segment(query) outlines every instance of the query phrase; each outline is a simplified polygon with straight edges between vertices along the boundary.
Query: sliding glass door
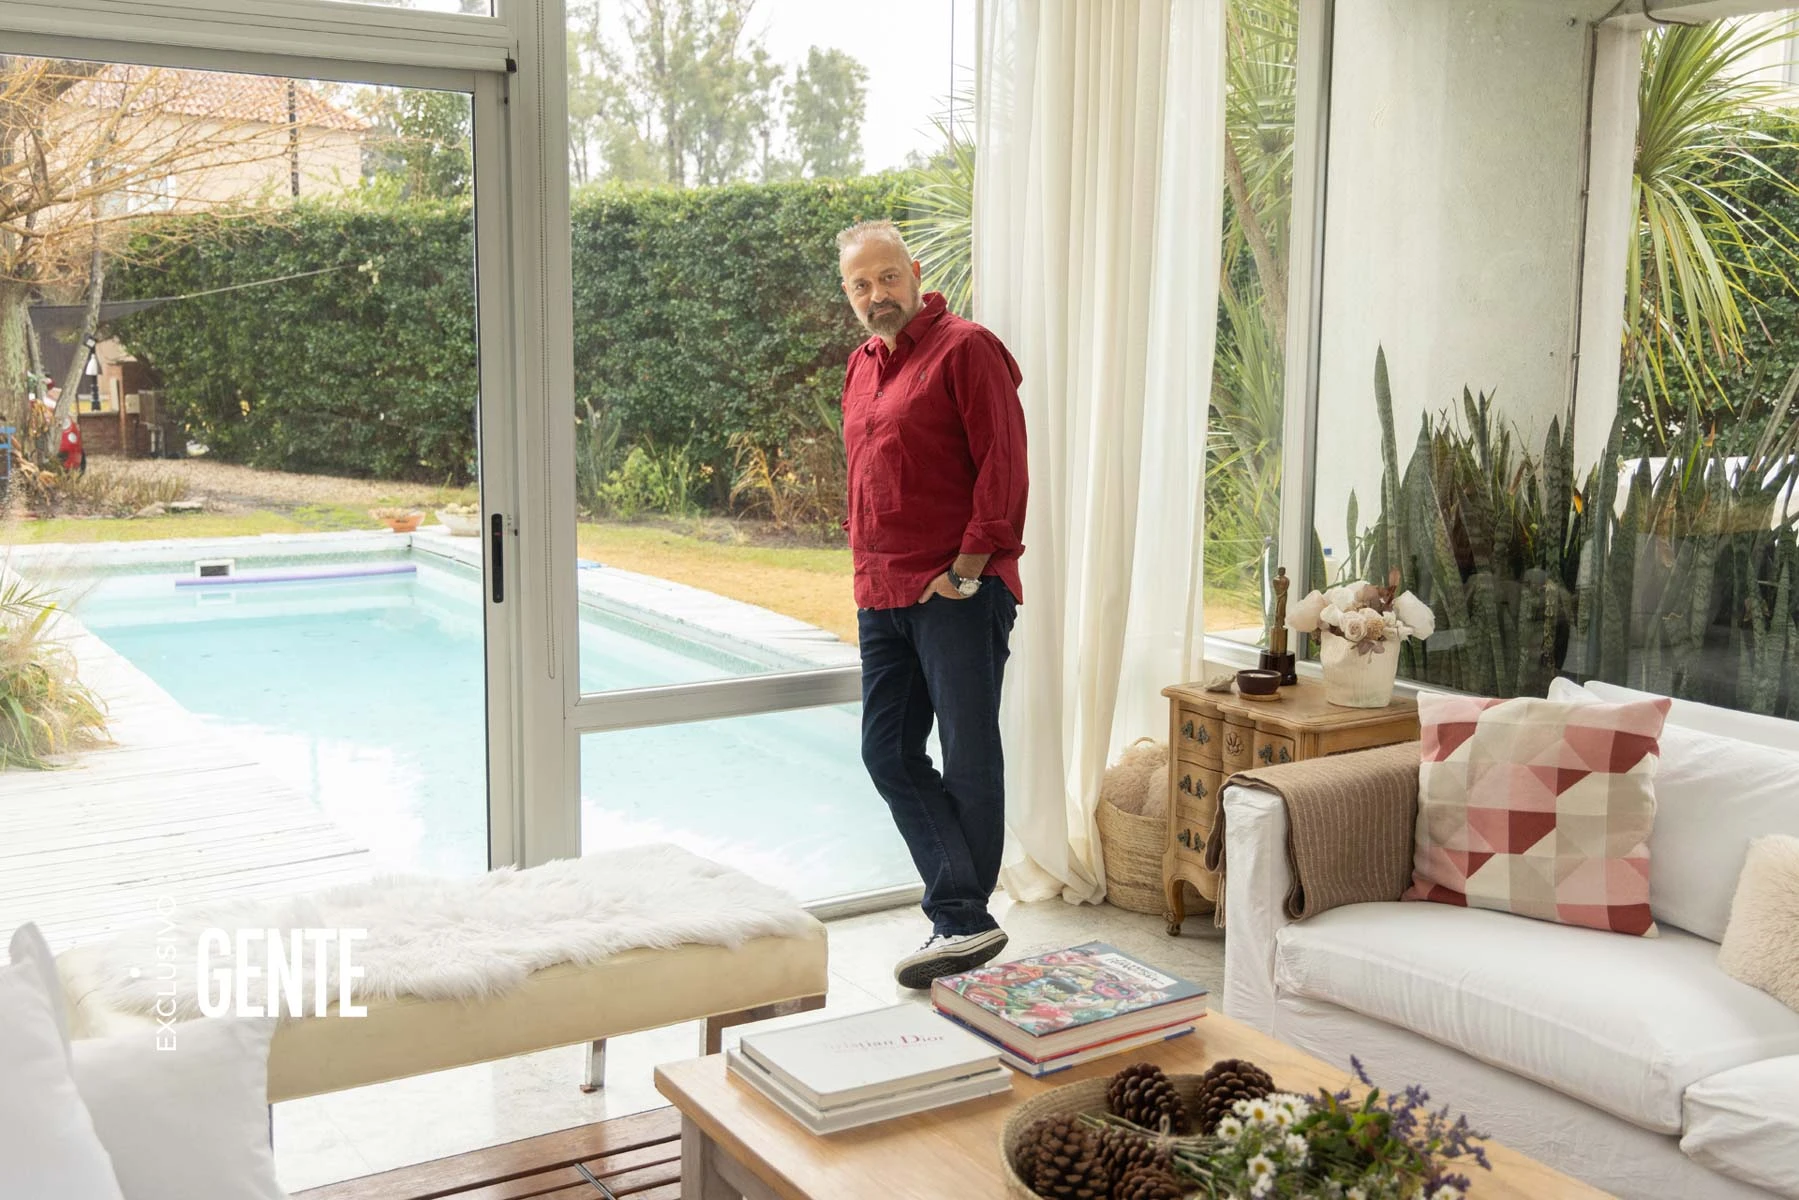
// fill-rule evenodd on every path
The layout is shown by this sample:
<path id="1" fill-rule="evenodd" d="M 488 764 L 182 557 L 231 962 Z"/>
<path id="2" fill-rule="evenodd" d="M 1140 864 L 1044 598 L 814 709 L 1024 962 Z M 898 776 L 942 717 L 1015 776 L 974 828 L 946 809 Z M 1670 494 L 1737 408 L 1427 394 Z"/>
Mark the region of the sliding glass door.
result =
<path id="1" fill-rule="evenodd" d="M 940 3 L 895 24 L 876 4 L 705 4 L 668 0 L 619 5 L 574 0 L 568 5 L 573 385 L 575 664 L 582 850 L 669 840 L 783 885 L 812 903 L 903 890 L 918 883 L 905 850 L 860 762 L 860 684 L 850 550 L 843 536 L 846 483 L 839 400 L 846 355 L 866 337 L 838 289 L 836 233 L 861 219 L 894 218 L 935 258 L 927 263 L 926 288 L 967 281 L 966 226 L 957 240 L 953 196 L 971 187 L 972 157 L 955 70 L 956 48 L 972 53 L 972 10 Z"/>

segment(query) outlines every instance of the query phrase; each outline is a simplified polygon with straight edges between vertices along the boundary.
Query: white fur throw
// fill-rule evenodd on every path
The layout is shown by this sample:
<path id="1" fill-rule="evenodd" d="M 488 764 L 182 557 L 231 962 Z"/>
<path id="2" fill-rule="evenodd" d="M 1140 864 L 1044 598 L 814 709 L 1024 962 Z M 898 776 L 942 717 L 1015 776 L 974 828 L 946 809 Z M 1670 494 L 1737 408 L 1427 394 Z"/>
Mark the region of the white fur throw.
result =
<path id="1" fill-rule="evenodd" d="M 632 948 L 667 948 L 687 943 L 735 946 L 756 937 L 801 935 L 811 927 L 808 915 L 784 892 L 671 845 L 650 845 L 561 860 L 524 870 L 504 869 L 465 879 L 391 875 L 283 901 L 245 903 L 171 913 L 162 922 L 121 933 L 96 954 L 73 959 L 67 984 L 77 996 L 97 991 L 112 1008 L 149 1014 L 161 998 L 166 1017 L 171 994 L 182 1018 L 201 1016 L 195 989 L 200 934 L 208 928 L 251 929 L 356 928 L 368 935 L 355 943 L 353 964 L 365 971 L 352 990 L 357 1003 L 409 994 L 429 999 L 489 997 L 515 986 L 530 973 L 558 963 L 589 964 Z M 304 1011 L 314 1011 L 313 963 L 305 963 Z M 267 997 L 266 977 L 248 980 L 248 996 L 261 1004 Z M 337 996 L 335 951 L 326 970 L 330 1000 Z M 250 965 L 260 968 L 268 961 L 262 944 L 251 943 Z M 234 959 L 211 956 L 208 967 L 232 967 Z"/>
<path id="2" fill-rule="evenodd" d="M 1762 990 L 1799 1012 L 1799 907 L 1799 837 L 1772 835 L 1752 840 L 1733 900 L 1718 958 L 1720 968 L 1736 979 Z"/>

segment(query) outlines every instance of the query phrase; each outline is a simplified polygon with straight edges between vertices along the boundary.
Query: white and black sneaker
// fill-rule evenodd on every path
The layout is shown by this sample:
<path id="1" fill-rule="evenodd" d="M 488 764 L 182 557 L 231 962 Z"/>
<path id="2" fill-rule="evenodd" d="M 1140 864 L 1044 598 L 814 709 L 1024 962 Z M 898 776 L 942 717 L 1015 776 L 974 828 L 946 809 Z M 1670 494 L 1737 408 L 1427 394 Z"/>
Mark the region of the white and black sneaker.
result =
<path id="1" fill-rule="evenodd" d="M 1007 945 L 1008 937 L 1002 929 L 997 928 L 974 934 L 958 936 L 935 934 L 917 951 L 903 959 L 895 967 L 895 978 L 902 987 L 913 989 L 927 989 L 935 978 L 972 969 L 991 960 Z"/>

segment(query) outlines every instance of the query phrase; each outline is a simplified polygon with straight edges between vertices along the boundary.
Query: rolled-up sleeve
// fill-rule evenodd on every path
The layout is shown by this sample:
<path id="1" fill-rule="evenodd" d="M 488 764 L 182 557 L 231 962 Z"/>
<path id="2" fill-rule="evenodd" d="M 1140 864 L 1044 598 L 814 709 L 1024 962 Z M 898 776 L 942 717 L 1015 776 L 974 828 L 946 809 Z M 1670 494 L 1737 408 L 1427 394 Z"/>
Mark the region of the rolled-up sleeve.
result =
<path id="1" fill-rule="evenodd" d="M 1017 388 L 1022 378 L 1015 361 L 997 337 L 984 330 L 964 341 L 953 365 L 953 391 L 976 470 L 971 518 L 964 531 L 959 552 L 978 555 L 1022 552 L 1021 536 L 1028 495 L 1028 477 L 1025 420 Z"/>

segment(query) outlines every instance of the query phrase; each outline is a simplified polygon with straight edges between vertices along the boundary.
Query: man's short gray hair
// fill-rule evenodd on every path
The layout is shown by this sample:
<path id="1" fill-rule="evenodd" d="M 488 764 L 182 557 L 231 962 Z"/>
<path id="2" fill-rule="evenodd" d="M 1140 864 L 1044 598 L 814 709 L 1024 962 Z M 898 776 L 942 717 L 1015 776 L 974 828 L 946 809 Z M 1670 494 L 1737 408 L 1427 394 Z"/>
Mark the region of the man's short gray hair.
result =
<path id="1" fill-rule="evenodd" d="M 840 254 L 864 243 L 872 241 L 887 243 L 899 251 L 907 262 L 912 262 L 912 257 L 900 232 L 894 222 L 888 219 L 878 219 L 859 222 L 841 231 L 836 238 Z"/>

